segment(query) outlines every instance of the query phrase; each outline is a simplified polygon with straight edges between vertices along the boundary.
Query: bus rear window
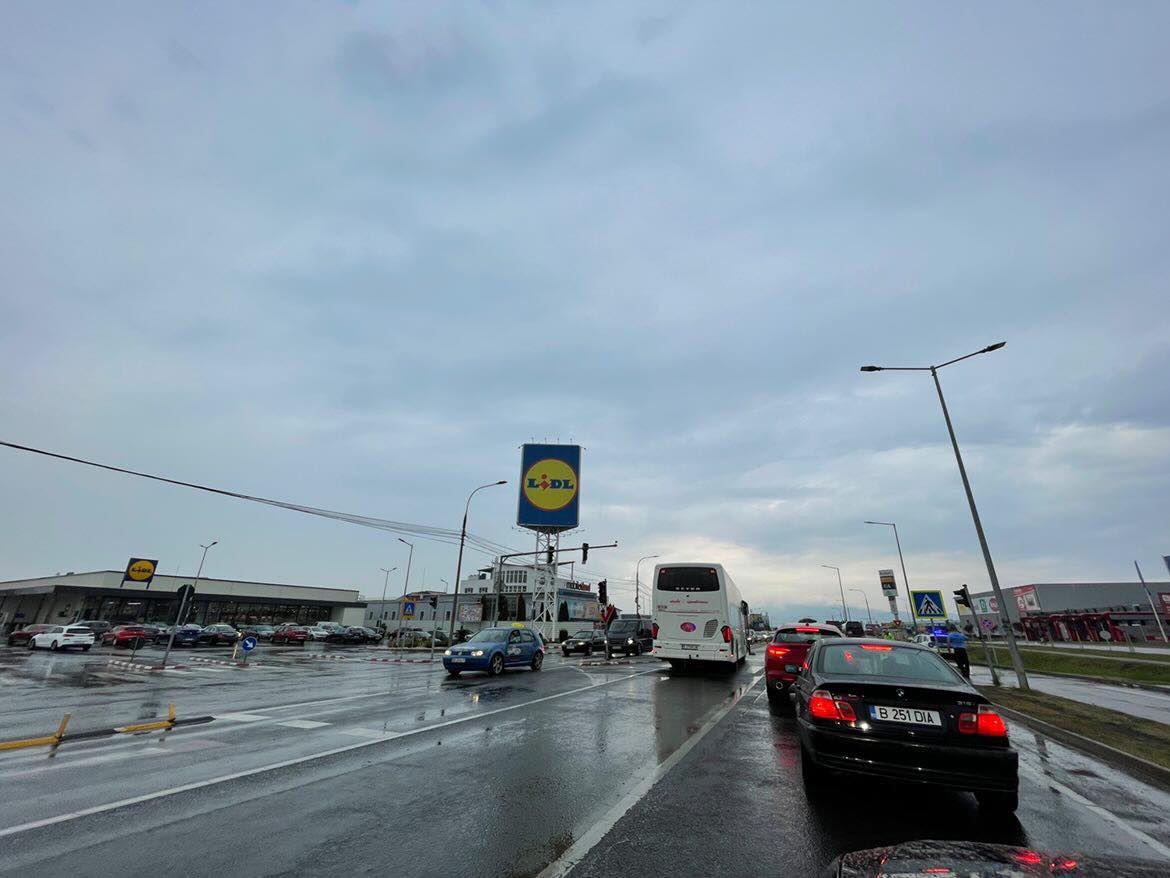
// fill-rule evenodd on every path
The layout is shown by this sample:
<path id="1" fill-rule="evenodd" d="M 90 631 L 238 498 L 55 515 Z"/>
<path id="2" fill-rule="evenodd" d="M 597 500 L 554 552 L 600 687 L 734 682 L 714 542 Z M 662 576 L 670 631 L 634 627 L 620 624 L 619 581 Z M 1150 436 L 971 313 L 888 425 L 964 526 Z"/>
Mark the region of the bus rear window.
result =
<path id="1" fill-rule="evenodd" d="M 720 589 L 718 574 L 714 568 L 700 567 L 677 567 L 660 569 L 658 579 L 657 588 L 662 591 L 685 592 L 703 592 L 716 591 Z"/>

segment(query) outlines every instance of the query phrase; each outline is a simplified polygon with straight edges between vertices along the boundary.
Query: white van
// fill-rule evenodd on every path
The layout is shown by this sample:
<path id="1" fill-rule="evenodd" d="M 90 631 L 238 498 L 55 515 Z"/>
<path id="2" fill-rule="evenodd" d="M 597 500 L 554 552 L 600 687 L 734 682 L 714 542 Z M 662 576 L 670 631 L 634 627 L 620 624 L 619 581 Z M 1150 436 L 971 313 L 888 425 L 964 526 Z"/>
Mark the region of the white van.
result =
<path id="1" fill-rule="evenodd" d="M 689 662 L 715 662 L 731 667 L 744 662 L 747 654 L 747 627 L 748 609 L 737 587 L 721 565 L 709 563 L 656 564 L 654 571 L 652 596 L 653 614 L 652 634 L 654 639 L 655 654 L 675 667 Z"/>

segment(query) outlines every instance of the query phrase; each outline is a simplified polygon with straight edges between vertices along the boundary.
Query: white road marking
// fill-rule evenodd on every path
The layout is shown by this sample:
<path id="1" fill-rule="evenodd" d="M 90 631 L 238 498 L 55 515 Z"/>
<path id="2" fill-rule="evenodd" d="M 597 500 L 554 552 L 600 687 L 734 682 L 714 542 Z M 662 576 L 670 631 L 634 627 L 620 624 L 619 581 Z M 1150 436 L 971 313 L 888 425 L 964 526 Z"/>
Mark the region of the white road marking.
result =
<path id="1" fill-rule="evenodd" d="M 1170 847 L 1158 841 L 1139 829 L 1125 822 L 1121 817 L 1094 803 L 1074 790 L 1056 781 L 1049 776 L 1029 766 L 1021 764 L 1018 769 L 1021 774 L 1026 774 L 1040 785 L 1048 787 L 1089 810 L 1094 814 L 1128 833 L 1148 846 L 1163 857 L 1170 858 Z"/>
<path id="2" fill-rule="evenodd" d="M 396 737 L 398 733 L 385 730 L 375 729 L 360 727 L 352 727 L 338 730 L 339 734 L 355 737 L 368 738 L 385 738 Z"/>
<path id="3" fill-rule="evenodd" d="M 270 717 L 259 714 L 239 712 L 241 713 L 227 713 L 213 715 L 216 720 L 225 720 L 243 722 L 251 722 L 262 721 L 271 719 Z"/>
<path id="4" fill-rule="evenodd" d="M 761 679 L 763 675 L 757 674 L 753 679 L 737 692 L 731 702 L 720 709 L 664 761 L 653 769 L 624 797 L 612 807 L 595 823 L 579 836 L 579 840 L 572 845 L 556 860 L 539 873 L 537 878 L 559 878 L 568 874 L 631 808 L 640 800 L 718 724 Z"/>
<path id="5" fill-rule="evenodd" d="M 286 727 L 301 729 L 311 729 L 318 728 L 330 725 L 329 723 L 310 720 L 289 720 L 276 723 L 276 725 Z"/>
<path id="6" fill-rule="evenodd" d="M 399 733 L 388 733 L 384 736 L 262 766 L 112 802 L 0 829 L 0 838 L 16 835 L 32 830 L 118 809 L 183 793 L 307 763 L 383 743 L 465 723 L 555 700 L 637 678 L 653 672 L 644 671 L 611 678 L 602 682 L 534 699 L 517 704 L 493 709 Z M 220 718 L 247 716 L 246 714 L 227 714 Z"/>

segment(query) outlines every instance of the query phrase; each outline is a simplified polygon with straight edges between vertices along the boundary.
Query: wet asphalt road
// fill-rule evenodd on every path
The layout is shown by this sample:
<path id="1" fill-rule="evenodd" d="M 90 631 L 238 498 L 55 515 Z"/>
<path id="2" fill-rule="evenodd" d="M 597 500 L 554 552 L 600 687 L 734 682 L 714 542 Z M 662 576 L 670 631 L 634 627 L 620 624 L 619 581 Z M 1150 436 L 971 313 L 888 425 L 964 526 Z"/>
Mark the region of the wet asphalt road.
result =
<path id="1" fill-rule="evenodd" d="M 268 649 L 248 671 L 191 661 L 188 670 L 145 674 L 107 664 L 105 654 L 59 655 L 0 649 L 0 739 L 48 733 L 69 709 L 76 728 L 98 728 L 161 714 L 172 700 L 180 717 L 213 714 L 215 721 L 163 733 L 66 744 L 52 757 L 44 750 L 0 754 L 0 874 L 55 875 L 359 874 L 484 876 L 569 875 L 809 875 L 841 851 L 915 838 L 983 839 L 1060 849 L 1170 858 L 1170 797 L 1020 728 L 1012 732 L 1023 766 L 1018 819 L 987 821 L 967 795 L 841 780 L 811 801 L 801 785 L 793 721 L 770 714 L 758 677 L 758 658 L 734 676 L 671 676 L 651 657 L 599 667 L 553 655 L 542 672 L 512 671 L 497 679 L 469 676 L 449 682 L 436 665 L 371 662 L 387 653 L 347 649 L 343 662 L 313 659 L 301 651 Z"/>
<path id="2" fill-rule="evenodd" d="M 1142 688 L 1111 685 L 1081 679 L 1058 677 L 1029 672 L 1027 676 L 1030 684 L 1035 690 L 1158 722 L 1170 723 L 1170 686 L 1163 691 L 1155 691 L 1149 688 Z M 980 686 L 992 685 L 990 671 L 983 667 L 976 666 L 971 669 L 973 682 Z M 1001 685 L 1016 688 L 1017 681 L 1013 672 L 1000 673 Z"/>

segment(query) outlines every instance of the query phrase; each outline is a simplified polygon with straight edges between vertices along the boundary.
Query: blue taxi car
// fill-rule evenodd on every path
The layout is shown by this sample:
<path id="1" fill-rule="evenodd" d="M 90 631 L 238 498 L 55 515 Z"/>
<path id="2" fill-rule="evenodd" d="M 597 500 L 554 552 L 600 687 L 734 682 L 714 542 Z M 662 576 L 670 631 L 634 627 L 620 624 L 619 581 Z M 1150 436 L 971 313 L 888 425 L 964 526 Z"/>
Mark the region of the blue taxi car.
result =
<path id="1" fill-rule="evenodd" d="M 442 663 L 450 676 L 457 677 L 464 671 L 483 671 L 493 676 L 501 674 L 507 667 L 526 667 L 538 672 L 543 664 L 545 649 L 541 638 L 532 630 L 525 627 L 493 627 L 480 630 L 467 641 L 445 650 Z"/>

